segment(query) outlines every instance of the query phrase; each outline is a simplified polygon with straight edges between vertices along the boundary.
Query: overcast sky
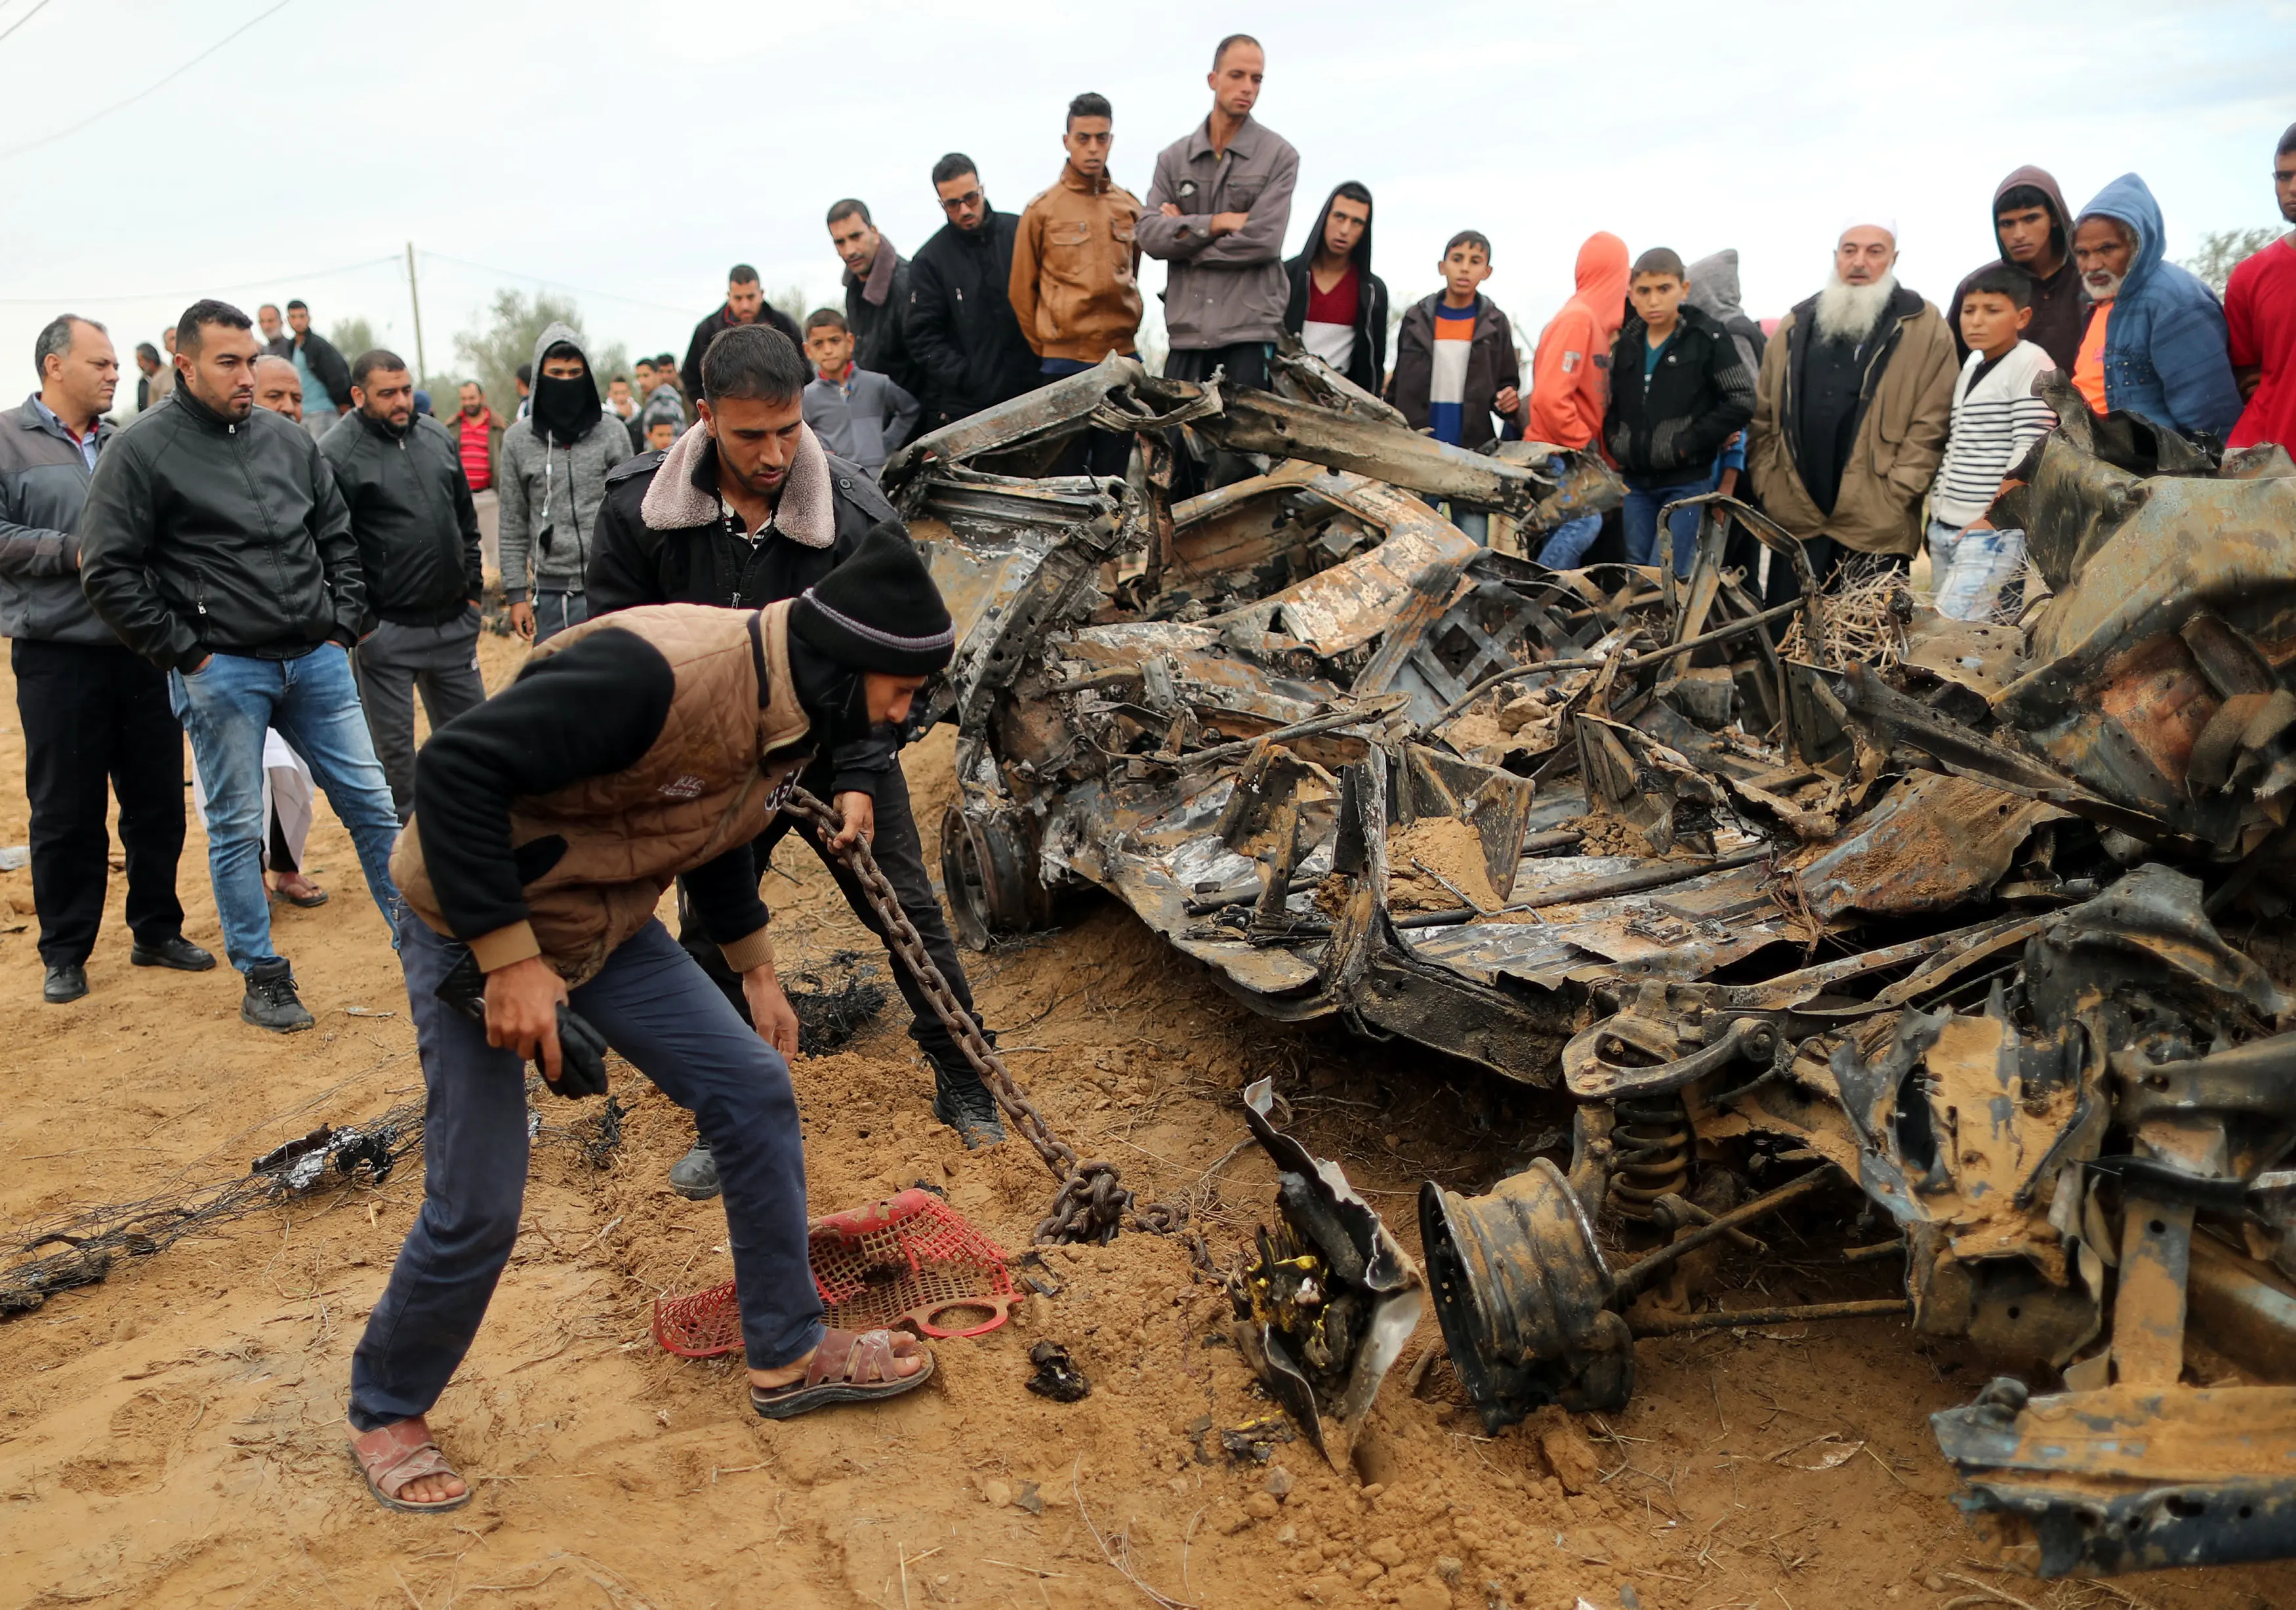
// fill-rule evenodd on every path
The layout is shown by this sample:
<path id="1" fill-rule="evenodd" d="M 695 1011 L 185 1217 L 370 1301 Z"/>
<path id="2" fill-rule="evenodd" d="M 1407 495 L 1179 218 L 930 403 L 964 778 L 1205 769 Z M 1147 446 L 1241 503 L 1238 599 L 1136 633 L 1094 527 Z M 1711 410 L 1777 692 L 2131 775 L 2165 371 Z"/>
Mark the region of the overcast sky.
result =
<path id="1" fill-rule="evenodd" d="M 2010 21 L 1998 4 L 1561 7 L 1537 4 L 1093 5 L 947 0 L 931 5 L 657 0 L 0 0 L 0 370 L 26 386 L 37 326 L 67 307 L 111 324 L 124 356 L 197 297 L 310 301 L 321 328 L 355 314 L 414 356 L 404 247 L 415 242 L 430 366 L 452 367 L 452 337 L 503 284 L 573 293 L 593 339 L 679 351 L 736 259 L 819 303 L 838 294 L 822 215 L 832 199 L 857 193 L 905 252 L 939 226 L 927 171 L 945 150 L 972 153 L 995 204 L 1014 211 L 1056 175 L 1065 100 L 1091 88 L 1115 103 L 1117 179 L 1144 194 L 1155 152 L 1202 119 L 1211 43 L 1241 29 L 1268 47 L 1260 117 L 1303 153 L 1290 248 L 1296 251 L 1332 184 L 1357 177 L 1375 192 L 1375 263 L 1399 304 L 1437 287 L 1434 264 L 1449 233 L 1475 226 L 1496 242 L 1489 295 L 1514 316 L 1526 345 L 1568 292 L 1578 244 L 1597 228 L 1694 258 L 1726 244 L 1741 250 L 1749 311 L 1771 316 L 1816 287 L 1844 213 L 1897 215 L 1903 279 L 1934 300 L 1991 251 L 1987 203 L 2001 175 L 2023 161 L 2052 168 L 2075 208 L 2122 171 L 2140 171 L 2161 199 L 2176 256 L 2207 231 L 2275 223 L 2268 170 L 2276 135 L 2296 117 L 2296 4 L 2053 4 Z"/>

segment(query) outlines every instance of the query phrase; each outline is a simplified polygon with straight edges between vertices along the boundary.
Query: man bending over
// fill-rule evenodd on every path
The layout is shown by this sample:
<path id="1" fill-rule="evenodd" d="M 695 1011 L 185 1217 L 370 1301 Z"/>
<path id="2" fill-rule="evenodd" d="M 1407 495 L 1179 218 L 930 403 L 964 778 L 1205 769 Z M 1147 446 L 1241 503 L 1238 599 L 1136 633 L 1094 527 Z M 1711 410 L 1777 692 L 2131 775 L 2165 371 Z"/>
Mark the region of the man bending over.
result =
<path id="1" fill-rule="evenodd" d="M 771 821 L 788 783 L 812 755 L 904 717 L 914 691 L 952 656 L 953 624 L 920 556 L 890 522 L 802 596 L 755 611 L 681 604 L 640 607 L 572 628 L 538 646 L 512 686 L 439 732 L 417 758 L 415 815 L 401 834 L 393 864 L 409 909 L 402 955 L 426 1085 L 426 1200 L 354 1355 L 349 1411 L 353 1454 L 374 1497 L 399 1510 L 449 1509 L 468 1501 L 469 1488 L 435 1446 L 424 1419 L 471 1346 L 518 1232 L 529 1147 L 522 1061 L 534 1057 L 554 1084 L 568 1069 L 558 1025 L 567 1007 L 695 1116 L 722 1180 L 754 1409 L 770 1419 L 907 1392 L 931 1374 L 931 1358 L 907 1339 L 825 1329 L 809 1266 L 802 1141 L 785 1057 L 795 1050 L 797 1022 L 776 978 L 750 847 Z M 756 1031 L 652 916 L 661 894 L 682 875 L 690 901 L 742 982 Z M 483 1029 L 448 1003 L 457 965 L 483 973 Z"/>

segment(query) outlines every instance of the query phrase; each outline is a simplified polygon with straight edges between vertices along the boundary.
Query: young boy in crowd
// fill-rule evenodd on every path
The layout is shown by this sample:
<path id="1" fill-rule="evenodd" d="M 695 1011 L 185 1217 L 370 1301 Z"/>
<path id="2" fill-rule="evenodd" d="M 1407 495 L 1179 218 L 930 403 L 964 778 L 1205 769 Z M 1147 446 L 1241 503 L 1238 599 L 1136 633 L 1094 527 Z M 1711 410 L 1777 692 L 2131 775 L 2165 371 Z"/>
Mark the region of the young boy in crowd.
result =
<path id="1" fill-rule="evenodd" d="M 2055 366 L 2045 349 L 2021 337 L 2033 318 L 2031 279 L 2021 269 L 2006 263 L 1989 266 L 1967 281 L 1957 317 L 1964 340 L 1971 350 L 1956 384 L 1948 439 L 1931 496 L 1928 538 L 1936 607 L 1948 618 L 1990 620 L 2004 586 L 2021 571 L 2025 543 L 2022 530 L 1994 529 L 1987 515 L 2008 470 L 2057 423 L 2052 410 L 2034 392 L 2035 379 Z"/>
<path id="2" fill-rule="evenodd" d="M 1603 444 L 1628 484 L 1621 516 L 1628 562 L 1639 565 L 1667 563 L 1658 532 L 1659 513 L 1668 504 L 1715 490 L 1725 474 L 1743 466 L 1742 432 L 1752 414 L 1757 386 L 1730 332 L 1704 311 L 1687 304 L 1688 276 L 1678 253 L 1660 246 L 1636 259 L 1628 284 L 1633 309 L 1619 330 L 1611 355 L 1611 393 L 1605 414 Z M 1701 509 L 1678 508 L 1667 522 L 1671 560 L 1678 575 L 1686 575 L 1693 561 Z"/>
<path id="3" fill-rule="evenodd" d="M 668 419 L 657 417 L 647 423 L 644 450 L 666 452 L 674 445 L 678 432 L 678 426 Z"/>
<path id="4" fill-rule="evenodd" d="M 1519 363 L 1507 316 L 1479 291 L 1492 272 L 1490 244 L 1485 235 L 1470 229 L 1451 237 L 1439 267 L 1446 287 L 1414 304 L 1402 317 L 1398 337 L 1396 365 L 1386 394 L 1413 428 L 1468 450 L 1488 452 L 1496 444 L 1499 432 L 1493 413 L 1513 417 L 1521 407 Z M 1450 518 L 1477 542 L 1488 541 L 1488 514 L 1481 511 L 1453 508 Z"/>
<path id="5" fill-rule="evenodd" d="M 802 400 L 803 416 L 829 451 L 876 475 L 891 455 L 906 443 L 921 413 L 921 403 L 884 375 L 858 368 L 852 360 L 854 341 L 843 314 L 824 307 L 809 316 L 804 326 L 806 353 L 818 376 L 806 387 Z"/>

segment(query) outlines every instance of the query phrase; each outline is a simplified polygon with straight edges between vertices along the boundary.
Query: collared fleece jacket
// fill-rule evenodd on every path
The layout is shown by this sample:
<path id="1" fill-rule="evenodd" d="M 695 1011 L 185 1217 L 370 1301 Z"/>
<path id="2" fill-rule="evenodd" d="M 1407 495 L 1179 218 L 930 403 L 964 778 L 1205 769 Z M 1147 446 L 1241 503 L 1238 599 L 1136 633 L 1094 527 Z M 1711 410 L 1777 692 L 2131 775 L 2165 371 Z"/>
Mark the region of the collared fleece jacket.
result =
<path id="1" fill-rule="evenodd" d="M 500 565 L 507 601 L 525 602 L 535 590 L 582 591 L 594 546 L 594 527 L 605 498 L 608 473 L 632 456 L 626 422 L 608 410 L 570 447 L 549 439 L 532 415 L 516 421 L 504 434 L 497 481 Z M 567 324 L 554 322 L 537 338 L 532 361 L 538 377 L 545 350 L 562 342 L 581 350 L 583 338 Z"/>
<path id="2" fill-rule="evenodd" d="M 1144 252 L 1168 262 L 1165 319 L 1171 350 L 1210 350 L 1246 341 L 1273 342 L 1279 338 L 1291 286 L 1280 259 L 1298 174 L 1299 154 L 1287 140 L 1248 117 L 1222 154 L 1212 151 L 1208 118 L 1197 129 L 1160 152 L 1136 232 Z M 1245 228 L 1217 237 L 1210 233 L 1210 218 L 1222 211 L 1248 214 Z M 1180 217 L 1164 217 L 1160 209 L 1168 202 L 1178 207 Z"/>
<path id="3" fill-rule="evenodd" d="M 1821 513 L 1804 483 L 1796 458 L 1803 373 L 1816 299 L 1806 299 L 1782 319 L 1765 352 L 1749 434 L 1749 474 L 1767 513 L 1798 538 L 1827 537 L 1857 552 L 1911 557 L 1922 547 L 1921 505 L 1939 469 L 1950 425 L 1952 398 L 1958 371 L 1950 335 L 1939 311 L 1917 294 L 1899 285 L 1882 315 L 1888 333 L 1874 341 L 1861 380 L 1851 448 L 1831 515 Z"/>

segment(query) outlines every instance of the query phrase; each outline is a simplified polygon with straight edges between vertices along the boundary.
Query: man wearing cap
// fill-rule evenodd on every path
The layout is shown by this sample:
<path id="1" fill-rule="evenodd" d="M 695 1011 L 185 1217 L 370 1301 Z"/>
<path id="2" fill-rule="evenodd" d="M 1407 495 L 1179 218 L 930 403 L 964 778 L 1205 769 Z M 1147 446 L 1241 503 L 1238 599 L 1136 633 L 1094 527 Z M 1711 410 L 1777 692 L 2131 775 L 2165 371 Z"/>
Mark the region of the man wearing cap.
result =
<path id="1" fill-rule="evenodd" d="M 1851 220 L 1838 234 L 1832 274 L 1825 287 L 1787 314 L 1765 349 L 1750 433 L 1749 474 L 1767 513 L 1800 538 L 1821 586 L 1846 559 L 1861 554 L 1903 569 L 1921 546 L 1921 505 L 1942 459 L 1957 368 L 1953 338 L 1938 309 L 1896 280 L 1897 238 L 1895 222 Z M 1792 567 L 1774 560 L 1768 578 L 1769 602 L 1784 602 L 1800 589 Z"/>
<path id="2" fill-rule="evenodd" d="M 570 1048 L 602 1039 L 696 1117 L 720 1169 L 754 1410 L 770 1419 L 907 1392 L 932 1373 L 930 1354 L 885 1334 L 826 1330 L 809 1269 L 802 1138 L 786 1058 L 796 1051 L 797 1021 L 778 982 L 748 844 L 764 832 L 793 776 L 812 754 L 905 717 L 914 692 L 952 656 L 953 625 L 921 556 L 890 522 L 801 596 L 750 611 L 677 604 L 639 608 L 573 627 L 537 646 L 512 686 L 439 731 L 417 758 L 415 813 L 399 837 L 392 865 L 411 914 L 401 952 L 426 1083 L 424 1203 L 353 1358 L 349 1415 L 354 1456 L 375 1499 L 398 1510 L 446 1510 L 467 1502 L 470 1489 L 432 1442 L 425 1419 L 471 1345 L 518 1233 L 529 1139 L 521 1062 L 534 1058 L 554 1085 L 575 1075 Z M 652 914 L 677 877 L 743 983 L 754 1032 Z M 483 974 L 483 1028 L 454 1007 L 457 967 Z"/>
<path id="3" fill-rule="evenodd" d="M 705 357 L 701 423 L 666 454 L 649 454 L 619 466 L 610 479 L 586 585 L 594 614 L 671 602 L 750 609 L 798 596 L 842 563 L 872 529 L 895 513 L 868 474 L 826 452 L 801 414 L 809 371 L 797 349 L 774 331 L 754 324 L 721 333 Z M 832 850 L 862 836 L 953 993 L 970 1010 L 970 989 L 930 874 L 890 728 L 819 751 L 801 784 L 839 809 L 845 830 L 832 842 L 786 817 L 775 822 L 753 848 L 760 878 L 781 837 L 792 831 L 821 857 L 857 917 L 883 941 L 887 937 L 856 878 Z M 973 1148 L 1004 1138 L 994 1099 L 906 968 L 888 958 L 912 1014 L 911 1036 L 935 1069 L 934 1113 Z M 715 1195 L 719 1184 L 705 1134 L 670 1171 L 672 1188 L 698 1200 Z M 684 938 L 739 1008 L 740 989 L 689 917 Z"/>

